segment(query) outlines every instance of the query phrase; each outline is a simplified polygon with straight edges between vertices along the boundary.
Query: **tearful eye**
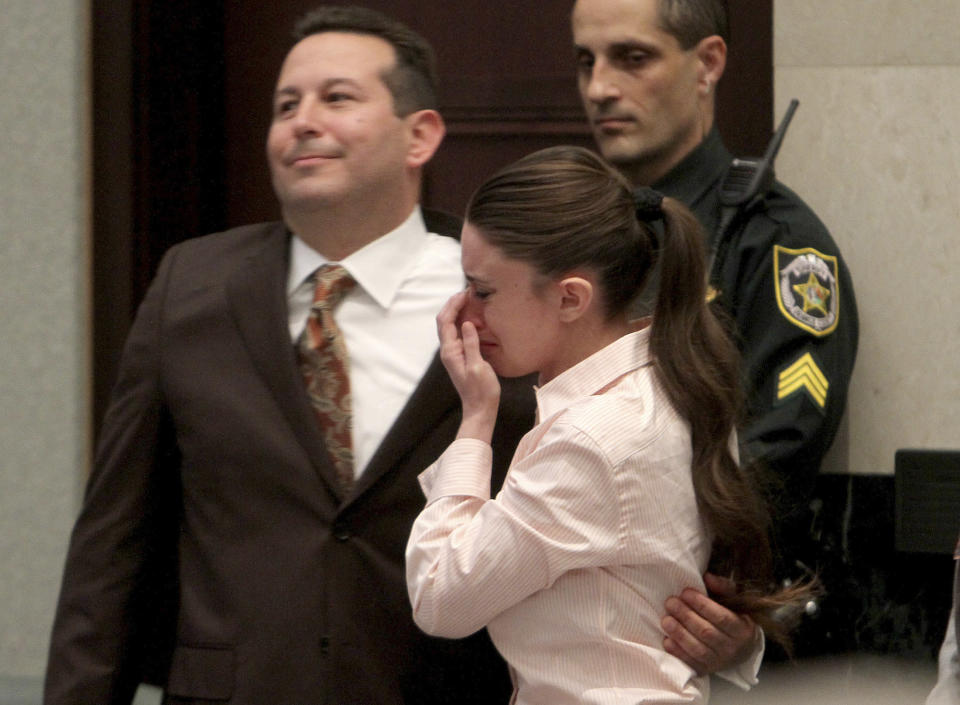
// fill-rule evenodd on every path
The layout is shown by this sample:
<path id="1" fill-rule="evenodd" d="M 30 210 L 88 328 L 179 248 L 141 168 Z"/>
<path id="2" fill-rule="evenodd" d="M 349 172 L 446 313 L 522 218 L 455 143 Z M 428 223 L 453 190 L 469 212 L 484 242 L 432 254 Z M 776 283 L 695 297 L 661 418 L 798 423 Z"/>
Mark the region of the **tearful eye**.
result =
<path id="1" fill-rule="evenodd" d="M 475 299 L 481 301 L 486 300 L 490 296 L 491 292 L 477 287 L 474 285 L 469 285 L 468 290 L 469 294 Z"/>

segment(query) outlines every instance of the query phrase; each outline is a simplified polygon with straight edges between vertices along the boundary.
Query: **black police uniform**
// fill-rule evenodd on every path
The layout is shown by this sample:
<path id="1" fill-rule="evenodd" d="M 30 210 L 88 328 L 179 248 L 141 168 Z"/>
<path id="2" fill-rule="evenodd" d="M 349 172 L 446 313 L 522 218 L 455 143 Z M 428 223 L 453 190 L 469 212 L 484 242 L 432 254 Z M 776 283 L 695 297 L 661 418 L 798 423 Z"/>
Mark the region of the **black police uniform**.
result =
<path id="1" fill-rule="evenodd" d="M 811 209 L 794 192 L 777 182 L 759 204 L 736 219 L 725 236 L 726 255 L 710 282 L 721 304 L 732 318 L 739 341 L 748 393 L 748 420 L 740 435 L 744 452 L 763 461 L 772 470 L 773 482 L 770 493 L 774 509 L 775 539 L 783 562 L 777 572 L 791 573 L 794 554 L 805 540 L 810 519 L 807 510 L 820 464 L 836 433 L 844 409 L 858 342 L 858 317 L 851 278 L 833 238 Z M 703 142 L 654 187 L 688 205 L 704 225 L 709 237 L 714 240 L 721 214 L 718 189 L 732 158 L 715 127 Z"/>

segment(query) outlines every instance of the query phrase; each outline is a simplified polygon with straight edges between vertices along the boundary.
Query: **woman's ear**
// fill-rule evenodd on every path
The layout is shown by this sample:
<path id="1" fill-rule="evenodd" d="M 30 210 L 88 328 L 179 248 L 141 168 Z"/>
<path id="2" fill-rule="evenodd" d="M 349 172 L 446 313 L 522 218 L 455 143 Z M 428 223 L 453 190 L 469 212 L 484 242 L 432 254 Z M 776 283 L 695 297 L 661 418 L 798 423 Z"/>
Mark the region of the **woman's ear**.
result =
<path id="1" fill-rule="evenodd" d="M 595 290 L 593 284 L 587 279 L 580 276 L 570 276 L 563 279 L 558 283 L 560 300 L 559 316 L 562 322 L 572 322 L 583 316 L 589 309 L 594 299 Z"/>

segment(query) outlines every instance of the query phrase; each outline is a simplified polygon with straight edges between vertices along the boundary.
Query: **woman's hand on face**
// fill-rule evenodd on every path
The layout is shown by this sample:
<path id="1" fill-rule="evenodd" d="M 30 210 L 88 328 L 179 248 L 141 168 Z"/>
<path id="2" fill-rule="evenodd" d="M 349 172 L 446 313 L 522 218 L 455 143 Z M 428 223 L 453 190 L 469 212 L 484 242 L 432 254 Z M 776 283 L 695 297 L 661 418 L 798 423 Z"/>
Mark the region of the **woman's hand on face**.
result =
<path id="1" fill-rule="evenodd" d="M 459 317 L 466 302 L 467 292 L 463 291 L 453 296 L 445 305 L 437 317 L 441 359 L 460 397 L 463 410 L 463 417 L 457 438 L 475 438 L 489 443 L 492 438 L 500 396 L 500 384 L 492 366 L 481 357 L 479 339 L 475 326 L 469 322 L 459 323 Z"/>

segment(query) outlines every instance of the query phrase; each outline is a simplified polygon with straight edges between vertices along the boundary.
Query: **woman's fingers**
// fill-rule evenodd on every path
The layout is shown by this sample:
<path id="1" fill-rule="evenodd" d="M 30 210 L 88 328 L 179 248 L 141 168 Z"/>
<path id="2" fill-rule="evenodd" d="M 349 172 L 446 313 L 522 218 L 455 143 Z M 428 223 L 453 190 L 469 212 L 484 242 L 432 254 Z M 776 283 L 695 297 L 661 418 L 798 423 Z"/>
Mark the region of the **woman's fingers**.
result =
<path id="1" fill-rule="evenodd" d="M 457 323 L 458 316 L 466 301 L 466 292 L 462 291 L 450 297 L 437 316 L 437 323 L 438 333 L 441 343 L 446 341 L 459 339 L 459 333 Z"/>
<path id="2" fill-rule="evenodd" d="M 463 344 L 465 363 L 468 368 L 480 364 L 485 364 L 480 352 L 479 339 L 475 326 L 470 322 L 464 322 L 461 327 L 461 336 Z"/>

